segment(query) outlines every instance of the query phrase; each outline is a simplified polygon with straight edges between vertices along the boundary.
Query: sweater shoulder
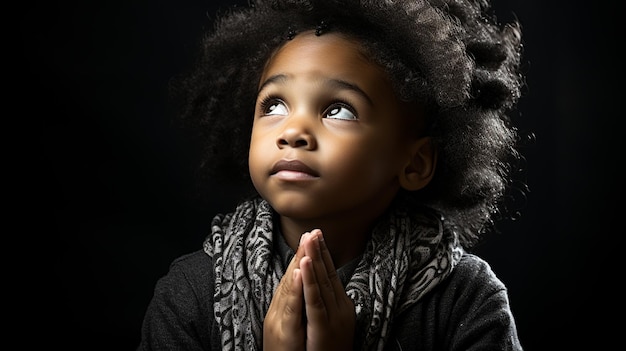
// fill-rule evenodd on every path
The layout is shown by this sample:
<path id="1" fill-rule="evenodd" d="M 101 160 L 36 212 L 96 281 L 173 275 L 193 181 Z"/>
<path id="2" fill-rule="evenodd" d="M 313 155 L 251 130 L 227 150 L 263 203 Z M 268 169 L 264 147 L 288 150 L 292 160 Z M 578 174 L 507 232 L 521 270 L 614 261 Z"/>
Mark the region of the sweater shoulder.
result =
<path id="1" fill-rule="evenodd" d="M 401 345 L 403 350 L 438 350 L 442 349 L 453 350 L 486 349 L 495 350 L 521 350 L 513 316 L 511 312 L 505 285 L 496 275 L 487 261 L 474 254 L 465 253 L 447 278 L 417 303 L 396 318 L 393 345 Z M 387 350 L 399 349 L 391 346 Z"/>
<path id="2" fill-rule="evenodd" d="M 488 262 L 482 258 L 474 254 L 469 253 L 465 253 L 455 267 L 447 281 L 453 285 L 460 285 L 469 288 L 471 287 L 479 289 L 500 290 L 505 290 L 506 288 L 503 282 L 498 277 Z"/>
<path id="3" fill-rule="evenodd" d="M 213 272 L 211 258 L 201 250 L 200 250 L 178 257 L 171 262 L 168 272 L 157 281 L 156 290 L 164 295 L 179 298 L 184 294 L 190 297 L 193 296 L 199 301 L 203 301 L 204 298 L 212 295 L 212 285 L 214 273 Z"/>
<path id="4" fill-rule="evenodd" d="M 201 249 L 195 251 L 181 256 L 173 260 L 170 265 L 170 269 L 182 269 L 186 271 L 200 271 L 202 267 L 206 267 L 208 263 L 210 267 L 211 259 L 205 252 Z"/>

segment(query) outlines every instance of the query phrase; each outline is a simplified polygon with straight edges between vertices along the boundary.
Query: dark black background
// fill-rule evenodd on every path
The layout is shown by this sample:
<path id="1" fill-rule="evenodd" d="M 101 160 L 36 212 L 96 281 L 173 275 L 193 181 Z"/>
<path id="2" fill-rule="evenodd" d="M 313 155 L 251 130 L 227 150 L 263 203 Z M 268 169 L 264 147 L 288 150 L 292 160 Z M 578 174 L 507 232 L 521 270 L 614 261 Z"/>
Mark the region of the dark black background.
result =
<path id="1" fill-rule="evenodd" d="M 64 349 L 99 350 L 133 350 L 139 340 L 141 320 L 155 283 L 175 257 L 199 249 L 214 213 L 229 209 L 233 201 L 219 185 L 215 185 L 215 200 L 203 207 L 191 199 L 194 151 L 171 125 L 172 110 L 167 98 L 167 80 L 189 66 L 201 35 L 218 9 L 233 1 L 151 1 L 129 0 L 64 3 L 32 2 L 16 11 L 19 34 L 18 67 L 4 67 L 20 79 L 10 88 L 20 96 L 11 102 L 20 106 L 13 119 L 24 118 L 34 133 L 25 136 L 36 152 L 20 162 L 29 165 L 28 189 L 35 189 L 34 196 L 24 196 L 27 218 L 22 224 L 28 244 L 14 265 L 29 266 L 21 261 L 37 262 L 23 273 L 24 291 L 35 295 L 18 307 L 22 315 L 12 324 L 27 335 L 14 338 L 25 346 L 39 343 Z M 617 329 L 608 317 L 620 311 L 619 276 L 610 274 L 615 264 L 614 252 L 623 234 L 614 223 L 621 221 L 623 188 L 618 186 L 622 146 L 619 137 L 623 126 L 617 78 L 622 72 L 618 45 L 616 11 L 599 2 L 494 0 L 502 21 L 517 17 L 523 22 L 528 86 L 521 104 L 521 131 L 534 131 L 537 142 L 527 150 L 527 178 L 531 191 L 521 219 L 501 225 L 502 232 L 479 250 L 509 288 L 512 309 L 517 319 L 520 337 L 527 350 L 603 349 Z"/>

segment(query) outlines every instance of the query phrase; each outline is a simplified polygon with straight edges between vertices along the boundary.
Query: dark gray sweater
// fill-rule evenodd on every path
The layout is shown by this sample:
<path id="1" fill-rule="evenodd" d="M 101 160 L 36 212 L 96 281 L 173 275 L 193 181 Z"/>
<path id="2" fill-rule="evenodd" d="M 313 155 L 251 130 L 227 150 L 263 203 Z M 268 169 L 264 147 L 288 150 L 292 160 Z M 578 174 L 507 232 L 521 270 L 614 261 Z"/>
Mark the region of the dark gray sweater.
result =
<path id="1" fill-rule="evenodd" d="M 448 278 L 416 304 L 394 319 L 392 334 L 384 350 L 453 350 L 457 351 L 484 350 L 522 350 L 508 300 L 507 290 L 485 261 L 475 255 L 465 254 Z M 211 258 L 201 250 L 176 259 L 171 265 L 169 272 L 157 282 L 152 299 L 147 309 L 142 328 L 142 339 L 137 351 L 158 350 L 206 350 L 221 351 L 219 329 L 213 316 L 213 274 Z M 279 250 L 284 264 L 289 261 L 293 251 L 281 242 Z M 338 272 L 344 281 L 355 267 L 343 267 Z"/>

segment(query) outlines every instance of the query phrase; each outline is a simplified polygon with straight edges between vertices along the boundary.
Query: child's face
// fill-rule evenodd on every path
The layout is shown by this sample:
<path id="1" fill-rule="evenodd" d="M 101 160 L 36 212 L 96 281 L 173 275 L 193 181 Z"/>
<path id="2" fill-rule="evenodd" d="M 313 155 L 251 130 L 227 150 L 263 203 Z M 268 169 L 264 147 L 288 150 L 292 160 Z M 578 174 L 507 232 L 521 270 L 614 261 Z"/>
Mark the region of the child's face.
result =
<path id="1" fill-rule="evenodd" d="M 366 60 L 356 42 L 331 32 L 318 37 L 307 32 L 299 35 L 284 45 L 269 61 L 262 75 L 256 104 L 249 156 L 250 173 L 256 189 L 280 215 L 303 220 L 369 220 L 383 212 L 399 189 L 398 175 L 406 166 L 408 155 L 408 106 L 398 100 L 384 71 L 376 65 Z"/>

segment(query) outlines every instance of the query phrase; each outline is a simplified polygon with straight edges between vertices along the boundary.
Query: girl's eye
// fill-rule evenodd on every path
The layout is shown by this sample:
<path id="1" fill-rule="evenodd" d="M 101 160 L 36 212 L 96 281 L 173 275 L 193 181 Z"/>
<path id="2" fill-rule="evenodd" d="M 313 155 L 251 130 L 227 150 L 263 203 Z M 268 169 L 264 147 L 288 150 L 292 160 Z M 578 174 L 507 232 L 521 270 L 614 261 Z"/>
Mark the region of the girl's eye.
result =
<path id="1" fill-rule="evenodd" d="M 285 105 L 282 101 L 278 100 L 272 100 L 265 103 L 262 106 L 262 108 L 264 115 L 287 115 L 288 113 L 287 107 Z"/>
<path id="2" fill-rule="evenodd" d="M 356 120 L 358 119 L 354 112 L 349 107 L 344 104 L 334 104 L 327 110 L 326 115 L 327 118 L 335 119 L 348 120 Z"/>

